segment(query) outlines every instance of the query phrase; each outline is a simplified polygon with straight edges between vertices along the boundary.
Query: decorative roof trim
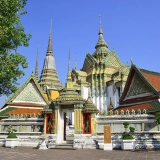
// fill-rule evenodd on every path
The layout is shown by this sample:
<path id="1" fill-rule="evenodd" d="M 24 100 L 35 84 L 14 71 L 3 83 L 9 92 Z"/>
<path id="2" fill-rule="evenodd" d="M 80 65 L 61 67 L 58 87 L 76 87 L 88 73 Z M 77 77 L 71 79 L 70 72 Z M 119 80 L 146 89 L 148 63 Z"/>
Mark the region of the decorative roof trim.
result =
<path id="1" fill-rule="evenodd" d="M 159 93 L 154 87 L 145 77 L 141 72 L 142 71 L 135 66 L 137 65 L 132 64 L 129 74 L 127 80 L 123 93 L 120 99 L 120 101 L 126 100 L 125 99 L 126 95 L 127 97 L 128 90 L 126 89 L 130 89 L 128 88 L 130 84 L 131 86 L 131 83 L 136 72 L 138 75 L 149 88 L 151 91 L 157 95 L 159 95 Z"/>
<path id="2" fill-rule="evenodd" d="M 15 99 L 18 95 L 27 85 L 32 79 L 39 92 L 42 97 L 47 104 L 48 104 L 48 101 L 43 94 L 43 91 L 41 89 L 40 85 L 39 85 L 37 80 L 36 80 L 35 76 L 31 74 L 30 76 L 25 82 L 15 93 L 15 95 L 14 93 L 6 103 L 7 104 L 8 104 Z"/>

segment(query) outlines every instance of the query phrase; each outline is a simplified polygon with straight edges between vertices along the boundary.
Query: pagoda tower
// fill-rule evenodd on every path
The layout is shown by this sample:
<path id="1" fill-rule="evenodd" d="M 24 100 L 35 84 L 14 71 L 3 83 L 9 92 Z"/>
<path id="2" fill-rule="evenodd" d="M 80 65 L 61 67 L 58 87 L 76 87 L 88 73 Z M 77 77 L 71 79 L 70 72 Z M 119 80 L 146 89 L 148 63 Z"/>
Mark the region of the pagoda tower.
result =
<path id="1" fill-rule="evenodd" d="M 90 90 L 92 99 L 97 108 L 98 109 L 103 111 L 111 108 L 109 106 L 111 101 L 114 109 L 115 108 L 119 105 L 119 99 L 123 91 L 125 83 L 127 79 L 129 71 L 129 65 L 125 64 L 122 63 L 118 57 L 115 51 L 113 50 L 110 51 L 108 45 L 104 39 L 103 34 L 101 19 L 100 18 L 100 23 L 98 35 L 98 40 L 95 46 L 95 50 L 93 54 L 88 53 L 86 54 L 82 69 L 80 70 L 73 69 L 71 75 L 72 79 L 75 83 L 74 87 L 78 90 L 80 87 L 80 93 L 82 97 L 86 99 L 87 92 Z"/>
<path id="2" fill-rule="evenodd" d="M 55 59 L 54 56 L 52 46 L 52 22 L 51 20 L 50 31 L 48 45 L 48 46 L 45 59 L 44 60 L 43 68 L 41 74 L 39 82 L 40 86 L 43 88 L 47 87 L 48 88 L 56 88 L 57 90 L 61 90 L 63 87 L 60 83 L 56 69 Z"/>

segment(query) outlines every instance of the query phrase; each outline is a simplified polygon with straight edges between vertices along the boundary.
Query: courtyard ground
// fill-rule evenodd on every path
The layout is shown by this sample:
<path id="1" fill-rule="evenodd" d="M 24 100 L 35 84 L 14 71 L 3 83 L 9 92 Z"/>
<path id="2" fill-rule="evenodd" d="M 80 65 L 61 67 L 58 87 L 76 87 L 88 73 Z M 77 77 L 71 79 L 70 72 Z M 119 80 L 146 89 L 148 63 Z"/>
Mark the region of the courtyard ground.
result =
<path id="1" fill-rule="evenodd" d="M 12 149 L 10 148 L 0 147 L 0 160 L 47 160 L 159 160 L 160 158 L 160 150 L 154 151 L 140 150 L 142 151 L 126 151 L 118 150 L 108 151 L 91 149 L 87 149 L 67 150 L 51 149 L 45 150 L 41 150 L 29 147 L 19 147 Z"/>

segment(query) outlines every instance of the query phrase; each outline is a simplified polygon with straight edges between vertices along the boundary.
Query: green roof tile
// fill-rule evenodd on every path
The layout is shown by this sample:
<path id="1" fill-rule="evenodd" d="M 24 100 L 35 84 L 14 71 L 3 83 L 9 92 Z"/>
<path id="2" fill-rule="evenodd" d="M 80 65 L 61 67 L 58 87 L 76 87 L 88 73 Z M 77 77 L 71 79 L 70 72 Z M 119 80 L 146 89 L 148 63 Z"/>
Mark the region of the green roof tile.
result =
<path id="1" fill-rule="evenodd" d="M 6 113 L 15 109 L 17 109 L 13 107 L 9 107 L 5 109 L 0 112 L 0 117 L 7 116 L 9 116 L 9 114 L 6 114 Z"/>

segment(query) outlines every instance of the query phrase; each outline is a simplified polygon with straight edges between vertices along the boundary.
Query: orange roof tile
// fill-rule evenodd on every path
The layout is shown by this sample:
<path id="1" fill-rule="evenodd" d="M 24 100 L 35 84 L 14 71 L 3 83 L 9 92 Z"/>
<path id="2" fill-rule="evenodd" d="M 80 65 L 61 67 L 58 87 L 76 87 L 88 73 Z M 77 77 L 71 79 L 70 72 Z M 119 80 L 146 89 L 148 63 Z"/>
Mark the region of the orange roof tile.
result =
<path id="1" fill-rule="evenodd" d="M 145 77 L 152 85 L 157 91 L 160 91 L 160 76 L 152 74 L 142 72 Z"/>
<path id="2" fill-rule="evenodd" d="M 125 113 L 126 110 L 132 111 L 133 108 L 136 112 L 138 109 L 142 110 L 146 109 L 146 110 L 154 107 L 149 103 L 142 103 L 144 104 L 139 104 L 130 106 L 120 107 L 114 110 L 121 111 L 122 109 Z"/>
<path id="3" fill-rule="evenodd" d="M 35 115 L 40 114 L 42 113 L 42 110 L 40 109 L 35 109 L 21 108 L 17 108 L 14 110 L 12 110 L 6 113 L 7 114 L 37 114 Z"/>

